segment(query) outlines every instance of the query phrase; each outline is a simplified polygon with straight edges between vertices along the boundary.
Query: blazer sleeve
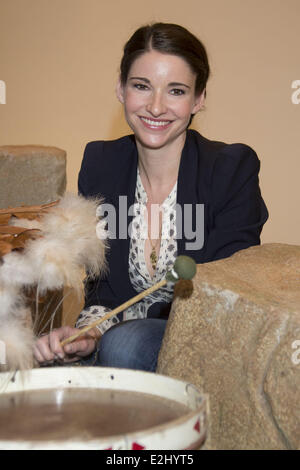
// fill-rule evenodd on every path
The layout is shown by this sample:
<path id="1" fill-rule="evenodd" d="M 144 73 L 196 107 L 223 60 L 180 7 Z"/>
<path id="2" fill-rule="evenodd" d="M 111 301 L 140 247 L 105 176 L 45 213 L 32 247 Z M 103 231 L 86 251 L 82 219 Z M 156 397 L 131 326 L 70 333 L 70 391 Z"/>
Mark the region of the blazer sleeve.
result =
<path id="1" fill-rule="evenodd" d="M 103 178 L 102 174 L 105 169 L 102 168 L 105 166 L 105 160 L 103 157 L 103 141 L 93 141 L 95 142 L 90 142 L 86 145 L 82 162 L 78 178 L 78 192 L 85 197 L 93 197 L 99 195 L 104 197 L 102 185 L 101 183 Z"/>
<path id="2" fill-rule="evenodd" d="M 241 144 L 233 144 L 222 147 L 214 163 L 211 185 L 211 203 L 209 208 L 208 215 L 210 222 L 210 229 L 207 237 L 205 254 L 203 262 L 212 261 L 227 257 L 240 250 L 260 244 L 260 235 L 264 224 L 268 218 L 268 211 L 261 195 L 258 176 L 260 168 L 260 162 L 255 152 L 248 146 Z"/>

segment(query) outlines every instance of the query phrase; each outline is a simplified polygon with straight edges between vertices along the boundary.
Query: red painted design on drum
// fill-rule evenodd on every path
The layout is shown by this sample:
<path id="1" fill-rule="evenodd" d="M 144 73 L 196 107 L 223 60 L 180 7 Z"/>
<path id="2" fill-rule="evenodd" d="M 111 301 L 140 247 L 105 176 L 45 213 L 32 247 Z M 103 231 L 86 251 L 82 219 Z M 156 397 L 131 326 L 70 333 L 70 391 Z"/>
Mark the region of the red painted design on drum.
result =
<path id="1" fill-rule="evenodd" d="M 199 433 L 200 433 L 200 421 L 199 418 L 193 428 L 195 430 Z"/>
<path id="2" fill-rule="evenodd" d="M 132 445 L 131 449 L 134 450 L 139 450 L 146 449 L 144 448 L 146 447 L 142 446 L 136 442 L 133 442 Z"/>

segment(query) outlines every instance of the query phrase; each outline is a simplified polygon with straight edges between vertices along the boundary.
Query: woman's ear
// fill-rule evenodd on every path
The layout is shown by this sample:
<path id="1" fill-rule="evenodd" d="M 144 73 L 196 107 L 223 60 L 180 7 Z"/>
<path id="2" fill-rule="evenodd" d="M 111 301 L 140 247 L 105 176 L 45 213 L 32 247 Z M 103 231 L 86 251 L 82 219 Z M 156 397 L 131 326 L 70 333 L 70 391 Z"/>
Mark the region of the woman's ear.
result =
<path id="1" fill-rule="evenodd" d="M 199 95 L 195 97 L 195 101 L 193 109 L 191 114 L 193 114 L 193 115 L 200 111 L 204 106 L 205 99 L 206 95 L 206 89 L 204 89 L 202 93 Z"/>
<path id="2" fill-rule="evenodd" d="M 121 85 L 121 80 L 119 76 L 119 78 L 116 87 L 116 94 L 119 101 L 123 104 L 124 104 L 124 89 L 122 83 Z"/>

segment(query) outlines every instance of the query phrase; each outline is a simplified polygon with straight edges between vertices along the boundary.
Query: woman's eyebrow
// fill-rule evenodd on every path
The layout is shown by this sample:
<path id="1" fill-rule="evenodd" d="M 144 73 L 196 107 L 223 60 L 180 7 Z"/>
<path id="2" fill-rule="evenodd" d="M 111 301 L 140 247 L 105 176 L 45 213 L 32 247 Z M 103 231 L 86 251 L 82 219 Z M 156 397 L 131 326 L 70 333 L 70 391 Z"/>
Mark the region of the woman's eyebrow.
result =
<path id="1" fill-rule="evenodd" d="M 177 82 L 172 82 L 168 84 L 170 85 L 168 86 L 174 87 L 178 86 L 182 86 L 187 88 L 190 89 L 191 87 L 183 83 Z"/>
<path id="2" fill-rule="evenodd" d="M 172 82 L 167 85 L 170 87 L 182 86 L 187 88 L 190 89 L 191 87 L 183 83 L 179 82 Z M 129 77 L 129 80 L 140 80 L 148 84 L 152 83 L 150 81 L 150 80 L 144 77 Z"/>
<path id="3" fill-rule="evenodd" d="M 145 82 L 146 83 L 150 84 L 150 80 L 146 78 L 142 77 L 129 77 L 129 80 L 140 80 Z"/>

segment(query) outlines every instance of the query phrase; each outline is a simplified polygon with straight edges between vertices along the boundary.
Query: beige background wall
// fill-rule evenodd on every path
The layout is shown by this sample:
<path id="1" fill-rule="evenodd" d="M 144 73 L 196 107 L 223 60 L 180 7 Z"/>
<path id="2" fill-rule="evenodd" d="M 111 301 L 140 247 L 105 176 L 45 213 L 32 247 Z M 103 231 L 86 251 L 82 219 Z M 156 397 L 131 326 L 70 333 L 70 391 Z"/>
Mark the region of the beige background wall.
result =
<path id="1" fill-rule="evenodd" d="M 208 50 L 213 74 L 209 82 L 206 109 L 193 123 L 193 127 L 209 138 L 231 142 L 243 142 L 253 146 L 261 160 L 261 188 L 270 212 L 270 218 L 263 232 L 263 242 L 280 242 L 300 244 L 299 176 L 300 172 L 299 144 L 300 128 L 300 104 L 292 104 L 292 93 L 299 102 L 300 93 L 292 89 L 292 82 L 300 79 L 300 61 L 299 36 L 300 0 L 177 0 L 152 0 L 148 2 L 134 0 L 0 0 L 0 79 L 6 83 L 6 104 L 0 104 L 0 145 L 13 144 L 38 144 L 58 146 L 66 150 L 68 155 L 68 190 L 76 191 L 77 177 L 85 144 L 90 140 L 115 138 L 129 132 L 123 118 L 121 106 L 115 97 L 114 90 L 123 45 L 131 33 L 142 24 L 157 20 L 182 24 L 202 39 Z"/>

